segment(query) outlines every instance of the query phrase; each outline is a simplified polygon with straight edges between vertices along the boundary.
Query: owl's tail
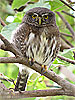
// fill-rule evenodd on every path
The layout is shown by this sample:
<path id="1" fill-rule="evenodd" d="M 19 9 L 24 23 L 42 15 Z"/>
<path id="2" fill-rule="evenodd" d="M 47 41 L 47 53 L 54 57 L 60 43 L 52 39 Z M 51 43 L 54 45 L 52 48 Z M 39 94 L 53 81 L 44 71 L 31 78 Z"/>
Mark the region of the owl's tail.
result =
<path id="1" fill-rule="evenodd" d="M 19 73 L 17 79 L 16 86 L 15 84 L 15 89 L 13 90 L 18 91 L 25 91 L 26 86 L 29 75 L 29 73 L 26 69 L 22 69 Z"/>

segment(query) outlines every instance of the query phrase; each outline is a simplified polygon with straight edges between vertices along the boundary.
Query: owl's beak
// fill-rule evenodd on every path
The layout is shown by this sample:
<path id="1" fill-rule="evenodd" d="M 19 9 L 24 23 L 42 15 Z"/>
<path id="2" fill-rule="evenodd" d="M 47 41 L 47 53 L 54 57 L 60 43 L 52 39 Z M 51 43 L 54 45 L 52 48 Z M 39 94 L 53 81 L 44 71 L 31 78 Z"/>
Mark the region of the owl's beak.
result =
<path id="1" fill-rule="evenodd" d="M 41 25 L 41 17 L 37 18 L 39 19 L 39 25 Z"/>

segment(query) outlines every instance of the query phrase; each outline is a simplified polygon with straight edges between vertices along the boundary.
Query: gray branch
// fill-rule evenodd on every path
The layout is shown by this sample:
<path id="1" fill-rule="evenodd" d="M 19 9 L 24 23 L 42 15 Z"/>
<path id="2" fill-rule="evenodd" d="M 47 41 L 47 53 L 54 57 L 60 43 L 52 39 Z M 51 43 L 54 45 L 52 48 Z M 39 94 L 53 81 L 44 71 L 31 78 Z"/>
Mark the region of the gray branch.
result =
<path id="1" fill-rule="evenodd" d="M 71 33 L 73 37 L 74 41 L 75 39 L 75 33 L 72 28 L 71 26 L 66 20 L 63 16 L 63 15 L 60 14 L 60 12 L 55 11 L 59 16 L 65 24 L 68 29 Z"/>

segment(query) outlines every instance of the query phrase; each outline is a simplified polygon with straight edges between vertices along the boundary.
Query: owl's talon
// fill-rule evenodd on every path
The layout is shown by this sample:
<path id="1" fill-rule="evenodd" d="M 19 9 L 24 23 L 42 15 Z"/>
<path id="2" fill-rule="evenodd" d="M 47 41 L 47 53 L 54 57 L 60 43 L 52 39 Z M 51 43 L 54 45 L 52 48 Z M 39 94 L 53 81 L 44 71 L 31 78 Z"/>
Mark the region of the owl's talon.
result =
<path id="1" fill-rule="evenodd" d="M 9 90 L 14 91 L 14 88 L 9 88 Z"/>
<path id="2" fill-rule="evenodd" d="M 41 75 L 45 74 L 47 70 L 47 66 L 46 65 L 42 65 L 41 68 Z"/>
<path id="3" fill-rule="evenodd" d="M 31 67 L 33 65 L 35 60 L 31 58 L 29 58 L 29 63 Z"/>
<path id="4" fill-rule="evenodd" d="M 42 75 L 46 73 L 46 72 L 45 70 L 42 74 Z"/>
<path id="5" fill-rule="evenodd" d="M 11 94 L 15 96 L 14 89 L 15 88 L 9 88 Z"/>
<path id="6" fill-rule="evenodd" d="M 20 94 L 23 94 L 21 90 L 18 90 Z"/>
<path id="7" fill-rule="evenodd" d="M 29 63 L 31 67 L 34 63 L 32 61 L 29 62 Z"/>
<path id="8" fill-rule="evenodd" d="M 22 94 L 22 92 L 19 88 L 17 91 L 21 94 Z"/>
<path id="9" fill-rule="evenodd" d="M 42 65 L 41 68 L 41 73 L 44 69 L 44 65 Z"/>

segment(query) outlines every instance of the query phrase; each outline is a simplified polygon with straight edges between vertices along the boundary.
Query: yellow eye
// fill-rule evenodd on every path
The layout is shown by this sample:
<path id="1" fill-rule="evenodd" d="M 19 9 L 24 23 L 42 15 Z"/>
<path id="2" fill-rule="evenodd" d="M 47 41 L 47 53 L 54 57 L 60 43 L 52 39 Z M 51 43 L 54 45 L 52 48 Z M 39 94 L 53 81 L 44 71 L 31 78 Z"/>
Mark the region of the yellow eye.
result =
<path id="1" fill-rule="evenodd" d="M 48 19 L 48 15 L 46 15 L 42 16 L 46 19 Z"/>
<path id="2" fill-rule="evenodd" d="M 33 20 L 34 19 L 37 18 L 37 15 L 32 15 Z"/>

